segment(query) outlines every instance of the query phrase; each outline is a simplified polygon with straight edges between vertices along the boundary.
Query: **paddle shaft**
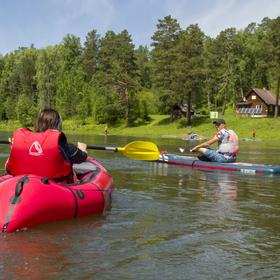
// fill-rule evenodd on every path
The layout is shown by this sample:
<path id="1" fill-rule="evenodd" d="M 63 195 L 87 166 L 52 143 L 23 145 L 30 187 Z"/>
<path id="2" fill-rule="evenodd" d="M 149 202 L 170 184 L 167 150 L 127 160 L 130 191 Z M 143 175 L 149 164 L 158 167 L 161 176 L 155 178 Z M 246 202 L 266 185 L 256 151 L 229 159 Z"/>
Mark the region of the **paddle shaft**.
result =
<path id="1" fill-rule="evenodd" d="M 87 149 L 98 150 L 104 150 L 108 151 L 117 152 L 118 150 L 118 148 L 114 147 L 110 147 L 94 146 L 87 146 Z"/>
<path id="2" fill-rule="evenodd" d="M 110 147 L 94 146 L 87 146 L 87 149 L 98 150 L 104 150 L 108 151 L 117 152 L 118 150 L 118 148 L 114 147 Z M 5 140 L 0 140 L 0 144 L 12 144 L 9 141 Z"/>

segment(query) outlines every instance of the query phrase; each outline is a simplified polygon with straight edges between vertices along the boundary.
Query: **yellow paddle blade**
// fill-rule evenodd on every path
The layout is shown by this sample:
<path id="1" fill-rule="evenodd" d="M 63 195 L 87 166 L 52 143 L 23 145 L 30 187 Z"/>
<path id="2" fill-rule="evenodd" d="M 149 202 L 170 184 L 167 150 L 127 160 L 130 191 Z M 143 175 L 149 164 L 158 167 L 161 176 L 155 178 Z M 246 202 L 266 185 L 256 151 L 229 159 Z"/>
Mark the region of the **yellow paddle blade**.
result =
<path id="1" fill-rule="evenodd" d="M 118 148 L 118 151 L 121 151 L 126 157 L 138 160 L 150 160 L 150 161 L 154 160 L 158 160 L 160 154 L 158 148 L 155 144 L 151 142 L 141 141 L 135 141 L 128 144 L 124 147 L 122 148 Z"/>

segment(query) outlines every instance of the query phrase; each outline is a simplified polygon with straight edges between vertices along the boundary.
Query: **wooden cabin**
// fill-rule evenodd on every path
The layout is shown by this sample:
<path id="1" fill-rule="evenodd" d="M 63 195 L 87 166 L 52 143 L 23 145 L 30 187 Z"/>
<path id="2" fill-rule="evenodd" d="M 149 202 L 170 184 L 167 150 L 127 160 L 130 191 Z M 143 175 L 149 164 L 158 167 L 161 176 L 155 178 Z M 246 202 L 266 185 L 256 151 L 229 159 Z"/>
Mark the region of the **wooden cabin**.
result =
<path id="1" fill-rule="evenodd" d="M 188 116 L 187 115 L 188 110 L 188 106 L 187 104 L 177 103 L 171 108 L 171 110 L 170 117 L 172 121 L 173 121 L 180 118 Z M 191 105 L 191 115 L 195 115 L 193 114 L 195 113 L 193 108 Z"/>
<path id="2" fill-rule="evenodd" d="M 276 101 L 276 96 L 266 89 L 252 88 L 243 98 L 240 102 L 236 104 L 236 111 L 237 115 L 241 116 L 260 117 L 267 117 L 274 116 L 275 107 Z M 279 99 L 278 104 L 278 113 L 280 110 L 279 104 L 280 106 L 280 104 Z"/>

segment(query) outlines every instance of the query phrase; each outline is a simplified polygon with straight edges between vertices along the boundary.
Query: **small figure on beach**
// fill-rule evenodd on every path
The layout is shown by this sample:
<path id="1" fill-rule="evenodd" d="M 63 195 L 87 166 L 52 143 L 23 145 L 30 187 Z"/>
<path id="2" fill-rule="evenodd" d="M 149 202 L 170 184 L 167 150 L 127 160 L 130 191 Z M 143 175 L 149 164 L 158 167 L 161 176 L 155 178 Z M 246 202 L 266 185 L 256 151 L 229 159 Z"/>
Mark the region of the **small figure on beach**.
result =
<path id="1" fill-rule="evenodd" d="M 109 135 L 108 134 L 108 126 L 106 124 L 104 131 L 105 136 Z"/>
<path id="2" fill-rule="evenodd" d="M 256 129 L 254 127 L 252 130 L 252 137 L 254 141 L 256 138 Z"/>
<path id="3" fill-rule="evenodd" d="M 195 133 L 191 131 L 191 132 L 188 133 L 188 140 L 193 141 L 197 140 L 197 134 L 195 134 Z"/>
<path id="4" fill-rule="evenodd" d="M 195 141 L 199 140 L 198 137 L 198 135 L 192 131 L 188 132 L 187 138 L 185 140 L 192 142 Z M 185 148 L 181 148 L 180 146 L 179 151 L 182 153 L 185 151 L 186 147 Z"/>

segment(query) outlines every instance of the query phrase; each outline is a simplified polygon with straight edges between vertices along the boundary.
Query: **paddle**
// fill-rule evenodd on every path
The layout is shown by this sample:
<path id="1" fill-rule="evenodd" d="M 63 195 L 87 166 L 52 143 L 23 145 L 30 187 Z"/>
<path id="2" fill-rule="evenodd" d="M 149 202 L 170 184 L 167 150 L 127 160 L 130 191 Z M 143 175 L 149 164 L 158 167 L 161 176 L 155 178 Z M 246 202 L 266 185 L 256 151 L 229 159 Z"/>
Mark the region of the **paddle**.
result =
<path id="1" fill-rule="evenodd" d="M 126 157 L 138 160 L 158 160 L 159 156 L 159 151 L 157 147 L 154 143 L 150 142 L 142 141 L 136 141 L 129 143 L 124 147 L 113 147 L 91 146 L 87 146 L 87 149 L 96 150 L 100 150 L 116 152 L 122 152 Z M 10 144 L 10 141 L 0 140 L 0 144 Z"/>
<path id="2" fill-rule="evenodd" d="M 130 143 L 129 143 L 124 147 L 109 147 L 91 146 L 87 146 L 87 149 L 100 150 L 110 151 L 117 152 L 119 151 L 123 153 L 126 157 L 139 160 L 158 160 L 159 156 L 159 151 L 157 147 L 154 143 L 150 142 L 142 141 L 135 141 Z"/>

